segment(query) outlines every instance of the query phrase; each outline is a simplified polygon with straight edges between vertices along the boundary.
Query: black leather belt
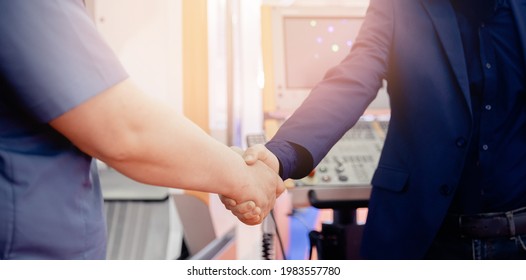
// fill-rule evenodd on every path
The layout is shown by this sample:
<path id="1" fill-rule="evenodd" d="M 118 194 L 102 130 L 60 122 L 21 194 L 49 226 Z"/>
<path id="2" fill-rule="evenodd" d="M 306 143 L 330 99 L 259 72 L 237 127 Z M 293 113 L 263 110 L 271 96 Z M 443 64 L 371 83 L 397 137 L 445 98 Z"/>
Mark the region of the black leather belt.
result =
<path id="1" fill-rule="evenodd" d="M 444 232 L 466 238 L 484 238 L 511 237 L 526 234 L 526 208 L 521 208 L 516 210 L 506 212 L 494 213 L 487 213 L 471 215 L 458 215 L 448 214 L 445 219 L 442 228 Z"/>

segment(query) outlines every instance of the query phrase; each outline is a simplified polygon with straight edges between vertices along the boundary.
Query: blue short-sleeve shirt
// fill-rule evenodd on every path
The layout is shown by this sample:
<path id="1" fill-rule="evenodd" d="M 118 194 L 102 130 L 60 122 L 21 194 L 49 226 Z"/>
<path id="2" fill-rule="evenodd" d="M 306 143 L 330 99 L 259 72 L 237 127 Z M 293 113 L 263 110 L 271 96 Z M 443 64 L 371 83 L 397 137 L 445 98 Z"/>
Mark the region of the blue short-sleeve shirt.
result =
<path id="1" fill-rule="evenodd" d="M 0 1 L 0 259 L 101 259 L 105 257 L 106 243 L 106 231 L 100 187 L 93 170 L 92 158 L 79 150 L 69 141 L 50 127 L 49 122 L 127 77 L 126 73 L 117 59 L 98 33 L 81 0 L 17 0 L 13 1 Z"/>

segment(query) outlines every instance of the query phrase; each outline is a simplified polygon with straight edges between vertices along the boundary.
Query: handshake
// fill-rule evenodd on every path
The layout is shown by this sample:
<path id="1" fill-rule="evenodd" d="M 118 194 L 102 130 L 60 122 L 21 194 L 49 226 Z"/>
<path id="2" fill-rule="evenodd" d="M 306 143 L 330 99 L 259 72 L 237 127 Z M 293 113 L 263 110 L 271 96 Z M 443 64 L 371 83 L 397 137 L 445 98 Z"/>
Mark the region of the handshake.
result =
<path id="1" fill-rule="evenodd" d="M 245 151 L 238 147 L 231 147 L 231 149 L 242 156 L 247 166 L 248 173 L 246 172 L 248 176 L 244 177 L 241 190 L 227 196 L 223 195 L 218 195 L 225 207 L 242 222 L 248 225 L 256 225 L 262 222 L 273 208 L 275 203 L 276 198 L 284 192 L 285 188 L 283 180 L 278 176 L 279 168 L 279 162 L 276 156 L 271 152 L 262 144 L 257 144 L 250 147 Z"/>

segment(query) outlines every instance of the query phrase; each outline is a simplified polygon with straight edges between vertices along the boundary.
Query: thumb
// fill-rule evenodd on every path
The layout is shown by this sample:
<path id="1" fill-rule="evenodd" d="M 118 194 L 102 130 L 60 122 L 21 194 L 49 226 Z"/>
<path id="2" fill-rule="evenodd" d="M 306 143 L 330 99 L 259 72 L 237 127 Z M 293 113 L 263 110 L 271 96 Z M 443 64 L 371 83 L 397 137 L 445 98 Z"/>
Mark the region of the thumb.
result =
<path id="1" fill-rule="evenodd" d="M 261 152 L 262 152 L 258 144 L 254 146 L 250 147 L 246 150 L 244 151 L 243 156 L 244 159 L 247 165 L 251 165 L 257 162 L 258 159 L 261 159 Z"/>

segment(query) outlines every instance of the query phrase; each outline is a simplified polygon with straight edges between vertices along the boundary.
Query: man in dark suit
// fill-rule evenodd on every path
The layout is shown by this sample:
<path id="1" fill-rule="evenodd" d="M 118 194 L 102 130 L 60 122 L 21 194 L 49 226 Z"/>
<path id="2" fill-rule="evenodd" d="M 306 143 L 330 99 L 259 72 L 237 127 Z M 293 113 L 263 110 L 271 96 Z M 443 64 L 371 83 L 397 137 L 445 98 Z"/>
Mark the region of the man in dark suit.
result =
<path id="1" fill-rule="evenodd" d="M 371 0 L 363 26 L 350 53 L 340 64 L 329 70 L 324 78 L 312 91 L 308 98 L 281 127 L 273 139 L 264 146 L 256 146 L 246 151 L 245 156 L 248 164 L 258 158 L 279 172 L 282 178 L 301 178 L 312 170 L 346 131 L 353 126 L 376 95 L 383 79 L 387 80 L 391 111 L 391 120 L 378 167 L 372 179 L 372 189 L 361 251 L 363 257 L 370 259 L 489 259 L 526 258 L 526 62 L 526 0 Z"/>

